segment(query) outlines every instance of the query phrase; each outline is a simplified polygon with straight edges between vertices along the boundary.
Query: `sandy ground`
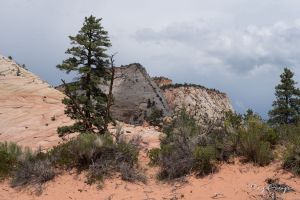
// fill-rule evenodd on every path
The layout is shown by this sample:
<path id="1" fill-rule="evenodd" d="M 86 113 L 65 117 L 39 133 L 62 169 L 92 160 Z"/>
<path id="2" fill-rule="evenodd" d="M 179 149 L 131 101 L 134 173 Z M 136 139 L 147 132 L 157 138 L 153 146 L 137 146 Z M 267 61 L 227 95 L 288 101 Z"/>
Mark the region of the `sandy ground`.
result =
<path id="1" fill-rule="evenodd" d="M 65 200 L 69 199 L 78 200 L 84 199 L 93 200 L 116 200 L 135 199 L 139 200 L 180 199 L 228 199 L 232 200 L 255 199 L 262 199 L 267 194 L 264 188 L 266 185 L 265 180 L 268 178 L 279 178 L 280 183 L 286 183 L 297 191 L 280 195 L 281 199 L 300 200 L 300 179 L 295 177 L 291 174 L 279 169 L 280 167 L 279 163 L 274 163 L 266 167 L 256 167 L 251 164 L 240 164 L 238 161 L 234 164 L 223 164 L 219 167 L 219 171 L 215 173 L 202 178 L 197 178 L 193 175 L 186 177 L 184 181 L 178 181 L 171 183 L 160 182 L 155 179 L 155 175 L 158 169 L 147 167 L 146 172 L 148 179 L 147 184 L 137 183 L 131 183 L 123 181 L 118 177 L 112 178 L 105 181 L 102 189 L 97 188 L 97 185 L 88 185 L 84 183 L 85 179 L 84 174 L 77 175 L 75 172 L 66 172 L 48 183 L 44 185 L 43 193 L 39 196 L 35 194 L 33 188 L 14 189 L 10 187 L 8 181 L 0 184 L 0 200 L 7 200 L 15 199 L 20 200 L 59 200 L 57 199 Z M 146 163 L 146 157 L 141 159 Z"/>
<path id="2" fill-rule="evenodd" d="M 0 184 L 0 200 L 9 200 L 13 199 L 20 200 L 79 200 L 83 199 L 94 200 L 124 200 L 128 199 L 145 200 L 156 200 L 163 199 L 167 200 L 186 199 L 228 199 L 233 200 L 262 199 L 267 195 L 265 179 L 270 178 L 278 178 L 280 183 L 284 183 L 292 187 L 296 191 L 279 195 L 283 199 L 300 200 L 300 179 L 285 171 L 280 168 L 280 163 L 275 161 L 271 165 L 264 167 L 258 167 L 251 164 L 241 164 L 237 158 L 233 164 L 220 164 L 217 172 L 201 178 L 198 178 L 193 175 L 188 176 L 181 180 L 171 182 L 162 182 L 155 179 L 159 168 L 147 166 L 149 161 L 147 155 L 147 151 L 152 148 L 159 146 L 159 136 L 161 133 L 157 131 L 152 127 L 144 127 L 138 126 L 136 127 L 124 124 L 123 127 L 124 133 L 129 137 L 136 135 L 140 135 L 142 148 L 139 157 L 140 166 L 144 169 L 148 180 L 146 184 L 140 183 L 131 183 L 123 181 L 116 175 L 114 178 L 105 180 L 102 190 L 98 188 L 97 184 L 89 185 L 85 183 L 86 178 L 84 174 L 78 174 L 74 171 L 66 172 L 58 176 L 52 181 L 45 184 L 41 195 L 36 195 L 33 188 L 11 188 L 8 180 Z"/>

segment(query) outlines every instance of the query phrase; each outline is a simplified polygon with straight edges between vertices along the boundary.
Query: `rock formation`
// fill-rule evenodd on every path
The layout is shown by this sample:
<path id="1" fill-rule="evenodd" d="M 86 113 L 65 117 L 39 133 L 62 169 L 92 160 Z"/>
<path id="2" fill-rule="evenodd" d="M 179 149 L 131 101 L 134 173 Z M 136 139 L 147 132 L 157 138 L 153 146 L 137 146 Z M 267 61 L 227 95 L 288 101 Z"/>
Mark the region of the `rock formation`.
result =
<path id="1" fill-rule="evenodd" d="M 64 94 L 56 90 L 38 77 L 20 66 L 10 59 L 0 56 L 0 141 L 13 141 L 25 146 L 29 146 L 35 148 L 41 146 L 44 148 L 57 144 L 59 140 L 58 136 L 56 132 L 57 127 L 71 122 L 71 120 L 64 115 L 64 105 L 60 102 L 64 96 Z"/>
<path id="2" fill-rule="evenodd" d="M 112 113 L 114 118 L 120 121 L 132 124 L 141 124 L 144 122 L 154 109 L 162 110 L 164 116 L 170 115 L 183 107 L 198 121 L 201 126 L 209 123 L 221 122 L 224 116 L 224 112 L 233 110 L 229 99 L 226 94 L 213 89 L 208 89 L 202 86 L 191 84 L 172 84 L 172 80 L 165 77 L 155 77 L 151 78 L 147 73 L 144 67 L 137 63 L 119 67 L 116 68 L 116 78 L 113 89 L 114 103 L 112 107 Z M 108 87 L 107 86 L 100 86 L 107 93 Z M 56 88 L 62 91 L 64 90 L 61 86 Z"/>
<path id="3" fill-rule="evenodd" d="M 184 107 L 188 113 L 196 119 L 200 125 L 215 124 L 221 123 L 224 117 L 224 113 L 228 111 L 233 111 L 233 109 L 229 99 L 227 95 L 214 89 L 208 89 L 202 86 L 190 84 L 178 84 L 172 85 L 162 85 L 162 90 L 170 108 L 174 113 Z"/>
<path id="4" fill-rule="evenodd" d="M 61 101 L 65 94 L 55 89 L 35 75 L 23 68 L 13 61 L 7 58 L 0 56 L 0 141 L 9 140 L 27 146 L 34 143 L 36 148 L 40 145 L 44 147 L 51 146 L 59 141 L 56 131 L 57 127 L 71 123 L 70 119 L 64 115 L 64 106 Z M 116 78 L 113 89 L 114 103 L 112 110 L 113 115 L 117 120 L 133 124 L 141 124 L 145 119 L 155 109 L 161 110 L 166 117 L 182 107 L 186 107 L 188 112 L 197 119 L 200 123 L 206 123 L 211 120 L 218 120 L 222 118 L 222 112 L 233 109 L 226 94 L 214 90 L 210 90 L 203 87 L 192 85 L 172 85 L 172 80 L 162 77 L 152 79 L 147 73 L 144 67 L 139 64 L 132 64 L 116 68 Z M 107 86 L 102 86 L 102 89 L 107 90 Z"/>
<path id="5" fill-rule="evenodd" d="M 141 124 L 145 119 L 151 112 L 153 108 L 157 109 L 162 110 L 163 114 L 167 115 L 171 114 L 170 110 L 165 98 L 160 89 L 157 85 L 150 77 L 143 66 L 137 63 L 128 65 L 116 68 L 116 77 L 113 88 L 114 104 L 112 107 L 112 113 L 115 118 L 121 121 L 133 124 Z M 107 91 L 107 87 L 103 87 L 101 88 Z"/>

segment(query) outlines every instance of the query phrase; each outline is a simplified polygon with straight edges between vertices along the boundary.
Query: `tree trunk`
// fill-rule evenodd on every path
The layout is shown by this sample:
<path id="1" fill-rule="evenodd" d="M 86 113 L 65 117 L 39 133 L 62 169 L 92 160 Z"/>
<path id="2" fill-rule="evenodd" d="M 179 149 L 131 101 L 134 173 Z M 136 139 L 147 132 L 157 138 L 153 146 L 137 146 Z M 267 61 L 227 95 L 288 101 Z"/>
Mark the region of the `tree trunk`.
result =
<path id="1" fill-rule="evenodd" d="M 110 110 L 112 105 L 113 105 L 113 93 L 112 95 L 114 81 L 115 77 L 115 67 L 114 65 L 113 54 L 110 59 L 111 69 L 110 68 L 111 74 L 109 88 L 107 99 L 106 113 L 105 120 L 104 132 L 107 132 L 108 130 L 108 123 L 110 122 L 111 114 Z"/>

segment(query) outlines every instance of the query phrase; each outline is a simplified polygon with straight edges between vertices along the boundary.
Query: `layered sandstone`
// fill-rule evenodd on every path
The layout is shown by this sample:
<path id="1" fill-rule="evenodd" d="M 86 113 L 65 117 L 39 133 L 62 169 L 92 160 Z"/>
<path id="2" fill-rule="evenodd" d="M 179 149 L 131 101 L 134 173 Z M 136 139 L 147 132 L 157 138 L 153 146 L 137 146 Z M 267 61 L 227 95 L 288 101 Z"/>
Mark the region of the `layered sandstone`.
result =
<path id="1" fill-rule="evenodd" d="M 169 106 L 173 112 L 175 112 L 183 108 L 185 108 L 187 112 L 197 120 L 199 125 L 218 124 L 222 123 L 224 116 L 227 111 L 233 111 L 233 108 L 229 99 L 226 94 L 213 89 L 208 89 L 204 87 L 196 85 L 182 84 L 178 84 L 174 85 L 169 85 L 165 87 L 162 87 L 163 92 Z"/>
<path id="2" fill-rule="evenodd" d="M 40 78 L 23 68 L 13 61 L 2 56 L 0 56 L 0 141 L 12 141 L 22 145 L 36 148 L 40 146 L 44 148 L 52 146 L 60 141 L 56 132 L 57 127 L 63 125 L 70 123 L 70 119 L 64 115 L 64 105 L 60 102 L 64 96 L 64 94 L 51 87 L 48 83 L 44 82 Z"/>
<path id="3" fill-rule="evenodd" d="M 157 85 L 151 78 L 144 67 L 139 64 L 136 63 L 124 66 L 116 68 L 116 78 L 114 82 L 113 92 L 114 100 L 114 104 L 112 107 L 112 113 L 115 118 L 121 121 L 133 124 L 142 124 L 146 117 L 149 116 L 153 108 L 157 109 L 162 110 L 165 116 L 171 114 L 169 107 L 161 90 Z M 106 93 L 107 91 L 107 87 L 102 87 Z"/>

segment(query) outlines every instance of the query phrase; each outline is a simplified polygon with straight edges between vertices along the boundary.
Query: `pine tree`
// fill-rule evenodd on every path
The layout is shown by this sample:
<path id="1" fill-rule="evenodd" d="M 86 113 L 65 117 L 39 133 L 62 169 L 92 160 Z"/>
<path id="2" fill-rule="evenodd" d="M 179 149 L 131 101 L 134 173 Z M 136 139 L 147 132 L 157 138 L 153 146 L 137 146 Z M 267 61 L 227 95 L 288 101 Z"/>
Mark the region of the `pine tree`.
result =
<path id="1" fill-rule="evenodd" d="M 63 102 L 66 106 L 65 113 L 76 122 L 72 126 L 64 126 L 57 129 L 60 136 L 70 133 L 76 132 L 85 133 L 96 133 L 103 134 L 107 128 L 107 95 L 99 88 L 99 84 L 105 83 L 110 77 L 109 67 L 110 63 L 106 51 L 111 45 L 108 35 L 108 32 L 104 30 L 100 23 L 102 19 L 97 19 L 91 15 L 90 17 L 86 17 L 82 27 L 76 36 L 69 36 L 72 47 L 66 50 L 66 54 L 70 55 L 69 59 L 64 60 L 61 65 L 57 65 L 57 68 L 68 73 L 72 71 L 78 74 L 77 80 L 75 82 L 67 84 L 63 81 L 66 96 L 63 100 Z"/>
<path id="2" fill-rule="evenodd" d="M 290 124 L 295 123 L 299 120 L 300 112 L 300 90 L 296 87 L 297 81 L 296 83 L 293 79 L 294 73 L 290 70 L 288 68 L 284 68 L 284 72 L 280 75 L 281 81 L 275 88 L 275 93 L 276 99 L 273 103 L 273 109 L 269 113 L 270 118 L 269 122 L 273 124 Z"/>

